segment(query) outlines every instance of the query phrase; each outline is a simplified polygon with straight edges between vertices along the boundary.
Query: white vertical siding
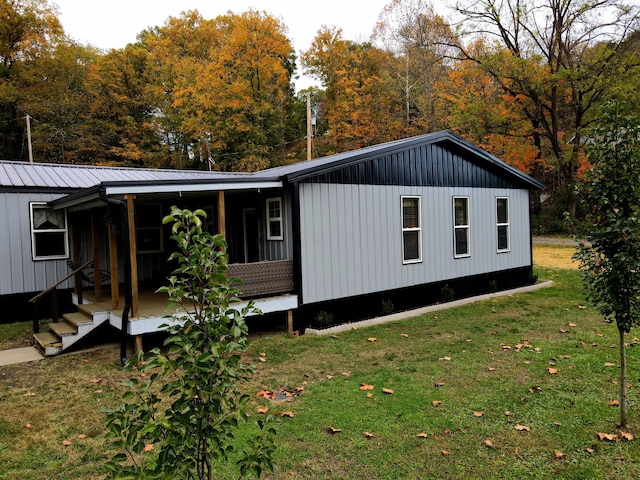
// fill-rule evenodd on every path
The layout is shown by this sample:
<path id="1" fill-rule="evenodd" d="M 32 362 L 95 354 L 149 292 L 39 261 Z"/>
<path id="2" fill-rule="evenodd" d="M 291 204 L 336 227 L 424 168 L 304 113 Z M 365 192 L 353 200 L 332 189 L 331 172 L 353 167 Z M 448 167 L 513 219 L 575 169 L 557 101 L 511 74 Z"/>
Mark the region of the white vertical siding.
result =
<path id="1" fill-rule="evenodd" d="M 69 272 L 65 260 L 48 260 L 32 261 L 29 202 L 47 202 L 61 196 L 56 194 L 24 193 L 6 193 L 0 193 L 0 220 L 2 224 L 0 235 L 0 295 L 15 294 L 43 291 Z M 59 288 L 70 288 L 71 284 L 67 282 Z"/>
<path id="2" fill-rule="evenodd" d="M 527 266 L 531 263 L 529 223 L 529 195 L 527 190 L 442 187 L 417 187 L 329 184 L 300 184 L 302 290 L 304 302 L 309 303 L 370 293 Z M 422 204 L 422 263 L 402 265 L 401 200 L 402 195 L 420 196 Z M 469 196 L 470 224 L 470 258 L 455 259 L 453 253 L 453 196 Z M 495 198 L 499 196 L 509 197 L 511 252 L 497 254 L 497 242 Z"/>

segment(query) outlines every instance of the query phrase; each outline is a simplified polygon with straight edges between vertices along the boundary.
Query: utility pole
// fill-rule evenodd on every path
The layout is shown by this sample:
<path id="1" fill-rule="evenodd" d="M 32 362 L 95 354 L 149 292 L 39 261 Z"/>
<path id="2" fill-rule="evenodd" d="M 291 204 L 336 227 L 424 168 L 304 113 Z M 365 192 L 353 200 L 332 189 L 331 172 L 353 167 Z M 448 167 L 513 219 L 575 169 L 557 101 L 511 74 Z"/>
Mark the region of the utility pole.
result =
<path id="1" fill-rule="evenodd" d="M 308 91 L 306 96 L 307 104 L 307 160 L 310 160 L 312 157 L 312 132 L 311 109 L 311 95 Z"/>
<path id="2" fill-rule="evenodd" d="M 28 145 L 28 150 L 29 162 L 33 164 L 33 154 L 32 150 L 31 133 L 30 116 L 28 113 L 25 118 L 26 118 L 27 139 Z"/>

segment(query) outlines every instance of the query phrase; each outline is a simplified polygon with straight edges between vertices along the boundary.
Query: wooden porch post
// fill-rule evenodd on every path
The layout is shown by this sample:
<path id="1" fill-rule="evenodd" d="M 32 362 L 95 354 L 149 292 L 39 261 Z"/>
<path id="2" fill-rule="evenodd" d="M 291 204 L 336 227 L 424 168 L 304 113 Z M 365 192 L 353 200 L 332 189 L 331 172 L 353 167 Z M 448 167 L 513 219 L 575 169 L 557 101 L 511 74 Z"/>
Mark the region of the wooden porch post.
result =
<path id="1" fill-rule="evenodd" d="M 78 223 L 77 221 L 72 223 L 72 243 L 73 259 L 77 265 L 80 265 L 80 233 Z M 74 275 L 74 289 L 77 297 L 78 305 L 83 304 L 83 299 L 82 280 L 79 272 Z M 78 218 L 82 214 L 78 213 L 79 214 L 74 215 L 74 218 Z"/>
<path id="2" fill-rule="evenodd" d="M 95 210 L 91 209 L 91 226 L 92 236 L 93 258 L 94 264 L 93 262 L 94 278 L 94 291 L 96 303 L 102 301 L 101 297 L 100 268 L 99 245 L 99 239 L 98 226 L 97 224 Z"/>
<path id="3" fill-rule="evenodd" d="M 225 206 L 225 191 L 218 191 L 218 232 L 226 237 L 226 227 Z"/>
<path id="4" fill-rule="evenodd" d="M 134 201 L 135 195 L 131 194 L 126 194 L 125 197 L 127 205 L 127 215 L 129 235 L 130 263 L 131 267 L 132 311 L 132 317 L 135 318 L 139 316 L 138 293 L 138 277 L 137 266 L 136 243 L 134 209 Z"/>
<path id="5" fill-rule="evenodd" d="M 293 335 L 293 314 L 292 310 L 288 310 L 287 312 L 286 331 L 288 335 Z"/>
<path id="6" fill-rule="evenodd" d="M 111 290 L 112 304 L 112 309 L 117 310 L 119 307 L 119 281 L 118 274 L 117 251 L 116 234 L 115 236 L 114 225 L 110 224 L 108 226 L 109 251 L 110 265 Z"/>

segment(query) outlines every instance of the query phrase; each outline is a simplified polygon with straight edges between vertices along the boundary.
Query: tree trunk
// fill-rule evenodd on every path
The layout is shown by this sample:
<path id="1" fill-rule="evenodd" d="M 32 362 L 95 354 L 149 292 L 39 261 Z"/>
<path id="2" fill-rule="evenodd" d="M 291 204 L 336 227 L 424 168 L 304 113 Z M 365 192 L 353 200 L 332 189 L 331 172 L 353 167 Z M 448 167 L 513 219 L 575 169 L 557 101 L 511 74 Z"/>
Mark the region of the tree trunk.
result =
<path id="1" fill-rule="evenodd" d="M 620 422 L 619 427 L 624 429 L 627 425 L 627 414 L 626 401 L 627 393 L 626 382 L 627 378 L 626 371 L 626 361 L 625 338 L 625 333 L 624 328 L 618 327 L 619 332 L 620 360 L 620 382 L 619 380 L 620 388 Z"/>

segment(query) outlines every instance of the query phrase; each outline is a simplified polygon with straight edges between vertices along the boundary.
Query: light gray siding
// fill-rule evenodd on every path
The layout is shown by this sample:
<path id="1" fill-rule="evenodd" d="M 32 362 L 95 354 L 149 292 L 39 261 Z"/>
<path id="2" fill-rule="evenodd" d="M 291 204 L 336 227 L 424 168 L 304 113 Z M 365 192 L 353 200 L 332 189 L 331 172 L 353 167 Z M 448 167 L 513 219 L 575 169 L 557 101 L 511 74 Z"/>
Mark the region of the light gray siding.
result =
<path id="1" fill-rule="evenodd" d="M 27 293 L 43 291 L 68 273 L 68 268 L 65 260 L 42 260 L 36 261 L 32 260 L 29 202 L 47 202 L 59 197 L 61 195 L 38 193 L 10 193 L 2 192 L 0 196 L 0 216 L 2 223 L 0 230 L 0 295 Z M 71 284 L 67 281 L 58 288 L 70 288 Z"/>
<path id="2" fill-rule="evenodd" d="M 312 303 L 499 271 L 531 265 L 531 250 L 529 224 L 529 194 L 527 190 L 495 188 L 423 187 L 323 184 L 300 184 L 300 191 L 302 295 L 304 303 Z M 401 197 L 406 195 L 421 197 L 422 262 L 404 265 L 402 258 Z M 453 196 L 469 196 L 470 238 L 470 257 L 455 259 L 453 251 Z M 510 240 L 511 252 L 497 254 L 496 197 L 509 197 Z"/>

